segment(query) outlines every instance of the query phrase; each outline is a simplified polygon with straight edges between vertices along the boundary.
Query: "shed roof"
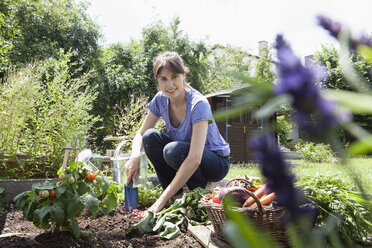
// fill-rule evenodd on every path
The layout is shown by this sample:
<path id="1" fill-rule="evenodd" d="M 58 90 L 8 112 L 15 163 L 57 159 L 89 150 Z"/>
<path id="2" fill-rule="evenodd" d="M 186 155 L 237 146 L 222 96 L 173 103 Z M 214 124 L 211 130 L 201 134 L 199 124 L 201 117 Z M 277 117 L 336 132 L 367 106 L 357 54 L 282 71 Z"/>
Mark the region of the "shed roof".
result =
<path id="1" fill-rule="evenodd" d="M 225 90 L 213 93 L 212 93 L 205 95 L 206 98 L 217 97 L 230 97 L 232 93 L 233 93 L 240 90 L 250 87 L 251 86 L 245 86 L 241 87 L 232 89 Z"/>

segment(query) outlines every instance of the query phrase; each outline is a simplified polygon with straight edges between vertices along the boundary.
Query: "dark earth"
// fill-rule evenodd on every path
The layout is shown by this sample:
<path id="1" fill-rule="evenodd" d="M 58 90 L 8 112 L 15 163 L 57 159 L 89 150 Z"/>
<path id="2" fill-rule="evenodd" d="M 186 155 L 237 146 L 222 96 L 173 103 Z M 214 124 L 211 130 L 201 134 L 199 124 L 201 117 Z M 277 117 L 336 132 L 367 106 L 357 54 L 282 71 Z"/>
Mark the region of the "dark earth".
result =
<path id="1" fill-rule="evenodd" d="M 78 239 L 74 238 L 69 232 L 47 233 L 42 229 L 36 227 L 29 221 L 24 218 L 21 210 L 17 209 L 16 204 L 7 203 L 0 214 L 0 234 L 17 233 L 21 233 L 14 236 L 0 238 L 0 247 L 12 248 L 13 247 L 51 247 L 56 248 L 61 247 L 65 248 L 72 247 L 158 247 L 166 248 L 173 247 L 188 247 L 196 248 L 203 247 L 188 231 L 185 224 L 181 229 L 182 233 L 179 237 L 172 240 L 166 240 L 157 235 L 148 233 L 141 236 L 138 232 L 134 232 L 127 235 L 125 233 L 125 229 L 140 221 L 135 218 L 133 213 L 128 213 L 123 204 L 119 206 L 107 216 L 101 214 L 97 214 L 94 220 L 90 212 L 83 212 L 82 216 L 77 219 L 81 230 L 93 232 L 92 238 L 83 237 Z"/>

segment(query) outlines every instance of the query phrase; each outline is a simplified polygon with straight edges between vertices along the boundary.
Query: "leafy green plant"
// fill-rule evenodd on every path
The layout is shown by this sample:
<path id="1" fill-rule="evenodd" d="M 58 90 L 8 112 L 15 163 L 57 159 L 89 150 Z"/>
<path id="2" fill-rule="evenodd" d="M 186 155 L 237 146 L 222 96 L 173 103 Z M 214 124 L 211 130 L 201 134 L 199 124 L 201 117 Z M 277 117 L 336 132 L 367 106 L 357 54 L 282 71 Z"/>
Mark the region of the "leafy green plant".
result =
<path id="1" fill-rule="evenodd" d="M 372 231 L 371 213 L 368 213 L 368 207 L 372 207 L 372 201 L 364 198 L 360 192 L 356 192 L 357 187 L 335 176 L 328 177 L 319 175 L 315 177 L 305 177 L 298 181 L 298 186 L 303 189 L 308 198 L 318 206 L 320 213 L 317 219 L 316 226 L 323 226 L 327 222 L 329 217 L 333 218 L 341 223 L 337 226 L 337 231 L 338 231 L 342 240 L 348 244 L 352 244 L 353 240 L 366 240 L 368 236 Z M 369 199 L 372 197 L 370 194 Z"/>
<path id="2" fill-rule="evenodd" d="M 333 153 L 329 145 L 321 144 L 323 143 L 316 144 L 312 142 L 302 142 L 297 145 L 297 150 L 302 153 L 301 154 L 303 158 L 307 161 L 320 163 L 327 162 L 331 162 L 333 157 Z"/>
<path id="3" fill-rule="evenodd" d="M 141 233 L 150 232 L 154 232 L 158 233 L 162 237 L 168 239 L 173 239 L 180 235 L 181 231 L 180 231 L 179 227 L 186 219 L 192 224 L 204 224 L 209 223 L 208 219 L 208 215 L 205 209 L 199 202 L 204 195 L 211 191 L 199 188 L 197 188 L 182 196 L 182 198 L 178 199 L 169 207 L 159 212 L 154 214 L 153 212 L 149 211 L 147 216 L 140 222 L 136 224 L 129 228 L 126 232 L 127 234 L 134 230 L 137 230 Z"/>
<path id="4" fill-rule="evenodd" d="M 145 207 L 152 205 L 155 201 L 159 198 L 163 191 L 161 187 L 155 187 L 153 183 L 150 181 L 149 181 L 145 183 L 147 184 L 142 184 L 138 186 L 138 202 Z"/>
<path id="5" fill-rule="evenodd" d="M 69 230 L 76 238 L 82 235 L 89 236 L 92 234 L 80 230 L 76 219 L 84 209 L 89 209 L 92 213 L 94 217 L 98 211 L 106 215 L 112 211 L 118 204 L 119 195 L 123 190 L 117 184 L 101 174 L 101 172 L 95 172 L 96 176 L 92 181 L 88 174 L 95 173 L 88 170 L 88 167 L 80 163 L 71 163 L 63 173 L 61 168 L 59 172 L 59 182 L 45 182 L 42 184 L 34 184 L 31 191 L 27 191 L 17 195 L 14 199 L 18 208 L 22 209 L 25 218 L 33 223 L 37 227 L 50 231 Z"/>
<path id="6" fill-rule="evenodd" d="M 292 130 L 292 124 L 288 121 L 284 115 L 277 117 L 277 131 L 279 138 L 279 140 L 280 144 L 285 145 L 287 145 L 288 142 L 287 141 L 288 137 Z M 292 148 L 291 146 L 290 148 Z"/>

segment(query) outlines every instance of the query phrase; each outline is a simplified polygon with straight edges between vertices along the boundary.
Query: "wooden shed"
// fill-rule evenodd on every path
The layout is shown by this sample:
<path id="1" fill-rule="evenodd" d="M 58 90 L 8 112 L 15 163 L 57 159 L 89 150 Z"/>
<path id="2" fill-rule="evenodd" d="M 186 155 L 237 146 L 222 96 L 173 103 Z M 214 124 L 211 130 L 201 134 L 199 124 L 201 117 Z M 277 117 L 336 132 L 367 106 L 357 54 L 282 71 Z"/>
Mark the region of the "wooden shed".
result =
<path id="1" fill-rule="evenodd" d="M 227 118 L 224 120 L 216 121 L 218 127 L 221 134 L 228 143 L 229 143 L 231 151 L 231 163 L 246 163 L 253 160 L 253 154 L 249 146 L 249 140 L 254 137 L 259 135 L 266 131 L 268 131 L 271 124 L 277 121 L 275 115 L 266 120 L 259 119 L 255 118 L 254 112 L 243 112 L 232 118 Z M 218 111 L 230 109 L 234 101 L 234 92 L 243 88 L 238 89 L 228 90 L 206 95 L 211 107 L 213 113 Z"/>

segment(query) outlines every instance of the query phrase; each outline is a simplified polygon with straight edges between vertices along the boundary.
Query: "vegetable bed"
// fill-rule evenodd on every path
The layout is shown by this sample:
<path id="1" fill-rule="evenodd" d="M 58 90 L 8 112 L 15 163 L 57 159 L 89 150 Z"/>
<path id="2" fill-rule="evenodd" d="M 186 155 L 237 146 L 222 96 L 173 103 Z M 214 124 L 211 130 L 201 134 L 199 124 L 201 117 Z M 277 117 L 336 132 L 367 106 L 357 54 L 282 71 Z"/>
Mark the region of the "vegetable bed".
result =
<path id="1" fill-rule="evenodd" d="M 120 205 L 112 212 L 107 217 L 99 212 L 94 220 L 88 210 L 84 211 L 81 217 L 77 218 L 78 224 L 82 231 L 91 231 L 94 237 L 90 238 L 81 237 L 76 240 L 69 232 L 59 232 L 54 234 L 48 233 L 44 233 L 43 229 L 36 228 L 32 223 L 24 218 L 21 210 L 17 209 L 13 204 L 4 206 L 4 208 L 0 215 L 0 234 L 20 233 L 13 236 L 0 238 L 0 247 L 8 247 L 6 248 L 16 247 L 39 247 L 136 247 L 203 247 L 191 234 L 187 233 L 185 227 L 181 227 L 181 235 L 174 239 L 170 240 L 161 238 L 157 235 L 149 233 L 141 235 L 137 232 L 132 232 L 126 236 L 125 232 L 128 228 L 140 220 L 134 218 L 134 214 L 126 212 L 124 205 Z"/>

